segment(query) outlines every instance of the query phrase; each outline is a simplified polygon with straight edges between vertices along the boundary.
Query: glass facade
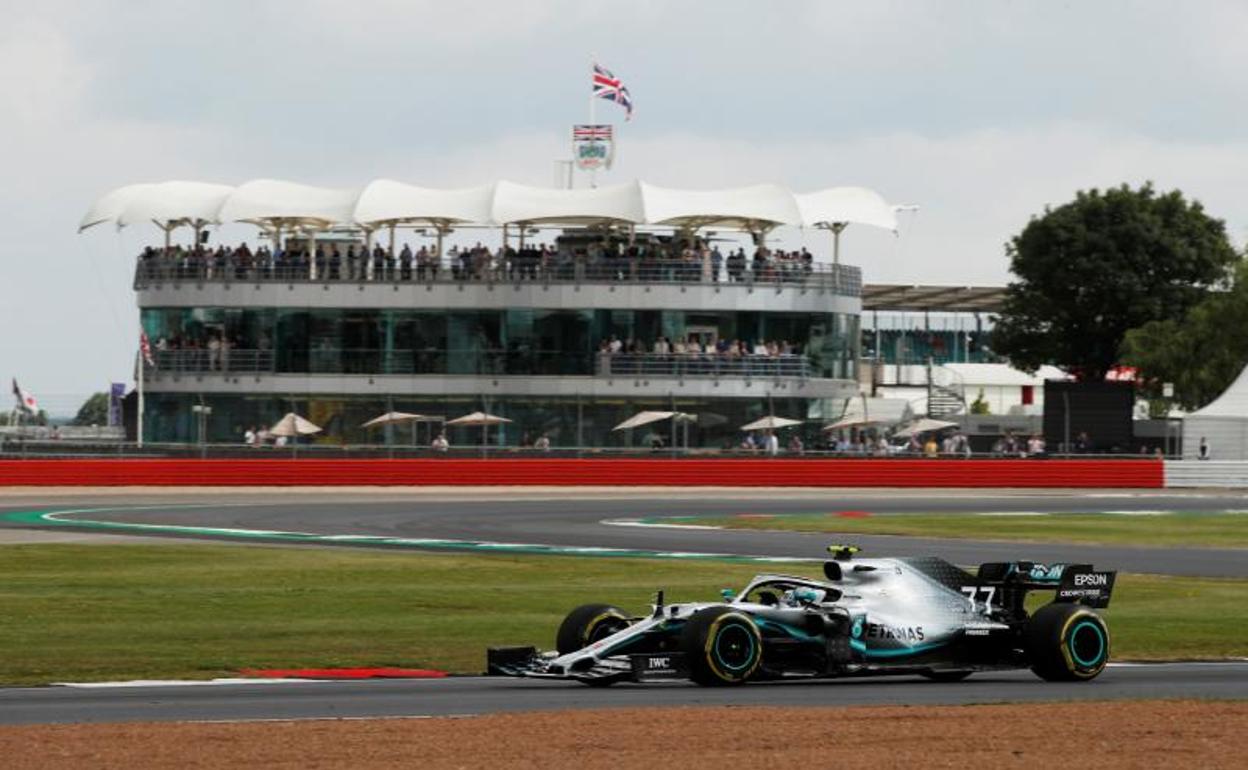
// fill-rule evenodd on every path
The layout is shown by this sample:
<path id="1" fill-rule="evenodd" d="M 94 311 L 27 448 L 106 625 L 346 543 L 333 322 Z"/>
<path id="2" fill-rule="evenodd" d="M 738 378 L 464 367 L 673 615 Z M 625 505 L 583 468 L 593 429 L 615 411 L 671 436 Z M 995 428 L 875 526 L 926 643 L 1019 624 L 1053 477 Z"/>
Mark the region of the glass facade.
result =
<path id="1" fill-rule="evenodd" d="M 613 427 L 641 411 L 678 411 L 697 415 L 697 421 L 689 425 L 689 447 L 734 448 L 744 438 L 738 427 L 768 414 L 812 421 L 802 428 L 805 445 L 813 448 L 819 440 L 822 422 L 839 414 L 840 405 L 806 398 L 694 398 L 484 397 L 468 394 L 435 397 L 285 396 L 274 394 L 236 395 L 150 392 L 146 397 L 145 434 L 150 442 L 197 442 L 201 440 L 191 405 L 202 403 L 212 407 L 203 439 L 210 443 L 241 443 L 245 430 L 274 424 L 284 414 L 293 410 L 325 429 L 324 433 L 301 442 L 323 444 L 386 444 L 427 446 L 441 426 L 437 422 L 367 429 L 362 424 L 390 410 L 450 419 L 479 410 L 511 419 L 512 423 L 487 430 L 489 446 L 512 447 L 529 445 L 544 433 L 554 447 L 648 447 L 652 434 L 657 434 L 667 446 L 684 444 L 684 426 L 674 430 L 669 420 L 629 431 L 612 431 Z M 445 432 L 453 447 L 481 446 L 484 437 L 481 427 L 452 427 Z"/>
<path id="2" fill-rule="evenodd" d="M 596 354 L 603 340 L 638 341 L 648 352 L 661 336 L 672 342 L 685 339 L 739 341 L 749 347 L 763 342 L 788 343 L 808 361 L 812 377 L 853 379 L 860 340 L 859 319 L 855 314 L 736 311 L 562 309 L 452 310 L 313 309 L 307 308 L 143 308 L 142 327 L 159 350 L 206 350 L 214 340 L 226 340 L 237 360 L 262 361 L 261 369 L 281 373 L 521 375 L 593 375 Z"/>

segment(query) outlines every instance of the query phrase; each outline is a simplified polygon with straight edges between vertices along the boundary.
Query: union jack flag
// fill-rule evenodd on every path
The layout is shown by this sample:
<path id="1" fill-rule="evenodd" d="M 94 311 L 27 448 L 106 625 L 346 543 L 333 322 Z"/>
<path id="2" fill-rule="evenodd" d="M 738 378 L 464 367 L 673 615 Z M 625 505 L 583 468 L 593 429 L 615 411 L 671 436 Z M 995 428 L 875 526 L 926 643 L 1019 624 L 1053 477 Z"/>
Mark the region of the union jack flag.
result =
<path id="1" fill-rule="evenodd" d="M 595 63 L 593 67 L 592 85 L 593 96 L 615 102 L 626 109 L 626 120 L 630 120 L 632 112 L 632 101 L 628 89 L 623 86 L 621 81 L 605 68 Z"/>
<path id="2" fill-rule="evenodd" d="M 152 350 L 149 339 L 145 332 L 146 331 L 141 331 L 140 340 L 140 349 L 143 360 L 150 366 L 154 366 L 155 364 L 152 354 Z"/>
<path id="3" fill-rule="evenodd" d="M 573 130 L 573 139 L 581 141 L 590 141 L 594 140 L 603 141 L 610 141 L 613 137 L 613 126 L 606 124 L 593 124 L 589 125 L 574 125 Z"/>

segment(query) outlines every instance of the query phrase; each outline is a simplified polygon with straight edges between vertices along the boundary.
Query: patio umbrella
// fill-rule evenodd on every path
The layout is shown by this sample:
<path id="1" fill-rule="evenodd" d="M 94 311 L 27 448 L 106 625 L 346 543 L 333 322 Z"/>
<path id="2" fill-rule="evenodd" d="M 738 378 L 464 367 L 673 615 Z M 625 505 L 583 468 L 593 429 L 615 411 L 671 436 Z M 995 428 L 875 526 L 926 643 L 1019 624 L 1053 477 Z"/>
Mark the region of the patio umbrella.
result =
<path id="1" fill-rule="evenodd" d="M 463 426 L 488 426 L 514 422 L 512 420 L 502 417 L 478 411 L 470 414 L 446 421 L 446 425 Z"/>
<path id="2" fill-rule="evenodd" d="M 696 421 L 696 415 L 684 413 L 667 411 L 642 411 L 616 426 L 611 430 L 615 431 L 632 429 L 656 422 L 668 419 L 674 419 L 678 421 Z"/>
<path id="3" fill-rule="evenodd" d="M 890 422 L 889 420 L 862 417 L 862 415 L 853 415 L 842 418 L 835 422 L 823 427 L 822 431 L 832 431 L 855 427 L 863 427 L 873 425 L 886 424 Z"/>
<path id="4" fill-rule="evenodd" d="M 449 426 L 482 426 L 482 448 L 488 443 L 488 427 L 492 425 L 499 425 L 514 422 L 510 419 L 478 411 L 445 422 Z"/>
<path id="5" fill-rule="evenodd" d="M 907 438 L 914 435 L 960 427 L 958 423 L 930 418 L 921 418 L 896 432 L 894 436 L 902 438 Z"/>
<path id="6" fill-rule="evenodd" d="M 277 436 L 292 437 L 303 435 L 309 435 L 321 432 L 322 428 L 312 423 L 306 419 L 292 412 L 288 413 L 275 424 L 270 430 L 270 434 Z"/>
<path id="7" fill-rule="evenodd" d="M 802 424 L 802 420 L 797 420 L 770 415 L 740 427 L 740 430 L 744 431 L 763 430 L 772 430 Z"/>
<path id="8" fill-rule="evenodd" d="M 361 427 L 368 428 L 405 423 L 411 423 L 411 441 L 415 446 L 417 438 L 417 423 L 441 420 L 441 418 L 433 418 L 423 415 L 391 411 L 365 422 Z"/>

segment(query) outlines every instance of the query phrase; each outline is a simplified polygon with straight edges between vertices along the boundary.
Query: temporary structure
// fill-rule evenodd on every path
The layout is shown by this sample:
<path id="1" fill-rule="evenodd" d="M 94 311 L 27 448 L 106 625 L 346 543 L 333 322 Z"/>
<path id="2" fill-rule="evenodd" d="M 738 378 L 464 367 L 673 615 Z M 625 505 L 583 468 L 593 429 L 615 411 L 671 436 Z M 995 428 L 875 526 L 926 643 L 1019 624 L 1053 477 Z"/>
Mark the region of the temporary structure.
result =
<path id="1" fill-rule="evenodd" d="M 929 418 L 921 418 L 897 431 L 894 436 L 903 438 L 907 438 L 912 435 L 916 435 L 959 427 L 959 423 Z"/>
<path id="2" fill-rule="evenodd" d="M 740 427 L 742 431 L 767 430 L 773 430 L 802 424 L 802 420 L 797 420 L 770 415 Z"/>
<path id="3" fill-rule="evenodd" d="M 893 425 L 910 420 L 913 414 L 909 402 L 903 399 L 874 398 L 863 396 L 850 399 L 847 404 L 845 412 L 840 419 L 824 427 L 823 431 L 829 431 L 874 425 Z"/>
<path id="4" fill-rule="evenodd" d="M 391 411 L 365 422 L 361 427 L 367 428 L 380 427 L 405 423 L 411 423 L 411 436 L 413 445 L 417 440 L 417 423 L 443 422 L 444 418 L 439 416 L 433 416 Z"/>
<path id="5" fill-rule="evenodd" d="M 1183 459 L 1198 459 L 1200 440 L 1206 438 L 1212 459 L 1223 460 L 1248 460 L 1248 368 L 1245 368 L 1226 390 L 1216 399 L 1204 407 L 1183 417 Z"/>
<path id="6" fill-rule="evenodd" d="M 303 435 L 310 435 L 322 432 L 322 428 L 292 412 L 287 414 L 276 423 L 269 431 L 272 436 L 295 437 Z"/>

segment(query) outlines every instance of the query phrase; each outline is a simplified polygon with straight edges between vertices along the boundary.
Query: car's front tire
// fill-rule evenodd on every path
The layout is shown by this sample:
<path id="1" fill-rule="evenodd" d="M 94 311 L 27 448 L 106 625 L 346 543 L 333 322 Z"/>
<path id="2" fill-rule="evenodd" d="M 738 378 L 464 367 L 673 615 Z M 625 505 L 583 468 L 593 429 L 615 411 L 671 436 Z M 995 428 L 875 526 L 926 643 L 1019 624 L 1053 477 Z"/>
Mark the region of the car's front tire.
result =
<path id="1" fill-rule="evenodd" d="M 690 618 L 681 634 L 681 649 L 685 654 L 691 679 L 699 684 L 707 686 L 743 684 L 756 672 L 762 661 L 762 638 L 757 626 L 749 615 L 729 607 L 721 606 L 701 610 Z"/>
<path id="2" fill-rule="evenodd" d="M 1098 614 L 1078 604 L 1052 603 L 1042 607 L 1029 619 L 1025 632 L 1026 648 L 1033 672 L 1047 681 L 1085 681 L 1093 679 L 1101 673 L 1109 660 L 1110 638 L 1107 626 Z"/>
<path id="3" fill-rule="evenodd" d="M 630 623 L 628 615 L 617 607 L 605 604 L 588 604 L 577 607 L 567 615 L 557 631 L 556 646 L 559 655 L 564 655 L 584 648 L 627 627 Z"/>

